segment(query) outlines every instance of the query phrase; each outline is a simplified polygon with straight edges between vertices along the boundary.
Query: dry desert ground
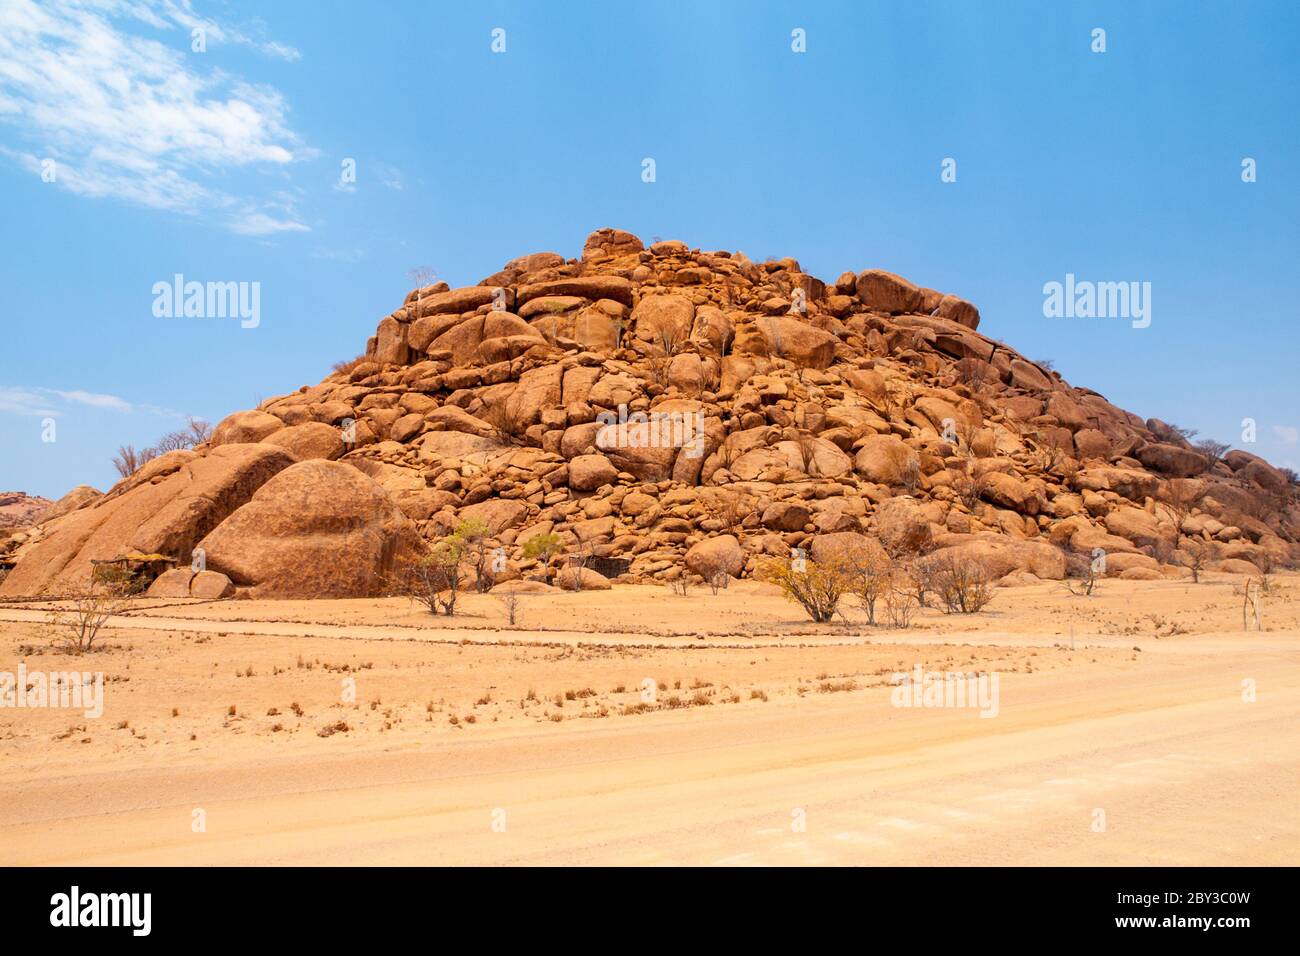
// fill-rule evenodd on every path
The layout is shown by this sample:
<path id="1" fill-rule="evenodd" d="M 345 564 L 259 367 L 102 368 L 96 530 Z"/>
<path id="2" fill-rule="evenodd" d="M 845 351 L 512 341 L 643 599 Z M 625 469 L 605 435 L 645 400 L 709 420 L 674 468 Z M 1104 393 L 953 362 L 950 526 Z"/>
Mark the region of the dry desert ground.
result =
<path id="1" fill-rule="evenodd" d="M 771 586 L 741 580 L 719 594 L 619 584 L 609 591 L 525 595 L 515 627 L 493 595 L 466 595 L 453 618 L 435 618 L 405 599 L 217 602 L 141 600 L 110 625 L 93 654 L 69 655 L 48 627 L 46 604 L 0 606 L 0 671 L 103 671 L 103 716 L 62 709 L 0 709 L 0 864 L 683 864 L 706 865 L 1296 864 L 1300 855 L 1300 575 L 1275 575 L 1263 603 L 1263 631 L 1242 630 L 1240 578 L 1210 574 L 1204 582 L 1104 580 L 1091 598 L 1072 594 L 1058 581 L 1001 590 L 983 613 L 961 617 L 926 611 L 906 631 L 867 626 L 854 607 L 840 624 L 812 625 Z M 987 718 L 971 707 L 895 707 L 892 674 L 925 670 L 998 675 L 998 714 Z"/>

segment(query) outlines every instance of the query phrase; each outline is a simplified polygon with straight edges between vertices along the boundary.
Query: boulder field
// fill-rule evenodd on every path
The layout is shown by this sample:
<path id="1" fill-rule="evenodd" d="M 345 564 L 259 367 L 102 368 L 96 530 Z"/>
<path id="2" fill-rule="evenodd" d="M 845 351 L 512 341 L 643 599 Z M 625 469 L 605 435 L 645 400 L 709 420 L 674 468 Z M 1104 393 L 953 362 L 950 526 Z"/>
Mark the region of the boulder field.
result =
<path id="1" fill-rule="evenodd" d="M 176 563 L 151 586 L 157 596 L 356 597 L 385 593 L 392 570 L 470 517 L 485 523 L 497 581 L 537 576 L 542 570 L 522 545 L 537 533 L 554 533 L 562 547 L 552 561 L 583 586 L 602 584 L 601 566 L 634 581 L 753 574 L 761 556 L 878 547 L 891 554 L 921 541 L 929 550 L 973 557 L 1008 582 L 1063 577 L 1070 557 L 1107 553 L 1108 572 L 1133 577 L 1172 575 L 1212 550 L 1211 568 L 1247 574 L 1300 560 L 1300 516 L 1291 475 L 1242 450 L 1209 457 L 1165 422 L 1142 419 L 981 332 L 981 312 L 970 302 L 875 268 L 820 281 L 789 258 L 756 263 L 741 253 L 700 251 L 675 240 L 646 245 L 630 233 L 606 228 L 590 235 L 578 259 L 547 251 L 518 257 L 474 287 L 419 287 L 378 324 L 363 353 L 320 382 L 226 417 L 206 444 L 157 457 L 102 495 L 78 488 L 20 536 L 0 597 L 56 595 L 86 579 L 94 561 L 158 554 Z"/>

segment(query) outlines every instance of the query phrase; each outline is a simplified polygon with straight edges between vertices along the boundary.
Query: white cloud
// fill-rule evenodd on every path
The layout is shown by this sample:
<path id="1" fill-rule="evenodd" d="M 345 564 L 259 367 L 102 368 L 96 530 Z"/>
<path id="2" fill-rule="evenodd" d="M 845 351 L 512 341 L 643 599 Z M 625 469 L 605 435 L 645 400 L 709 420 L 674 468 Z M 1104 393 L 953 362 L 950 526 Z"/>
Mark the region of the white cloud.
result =
<path id="1" fill-rule="evenodd" d="M 213 214 L 232 229 L 256 234 L 309 229 L 299 220 L 258 206 L 274 205 L 235 195 L 208 184 L 214 176 L 232 171 L 278 168 L 313 154 L 287 124 L 288 107 L 282 95 L 271 87 L 250 83 L 205 63 L 208 54 L 190 52 L 189 29 L 203 27 L 209 44 L 242 43 L 285 57 L 290 48 L 249 38 L 244 32 L 197 15 L 187 0 L 52 0 L 39 6 L 29 0 L 8 0 L 0 6 L 0 121 L 16 127 L 27 142 L 26 149 L 0 149 L 33 173 L 41 173 L 44 158 L 56 161 L 54 183 L 74 193 L 91 197 L 114 197 L 152 208 L 194 214 Z M 122 21 L 165 31 L 185 30 L 165 37 L 169 44 L 122 30 Z"/>
<path id="2" fill-rule="evenodd" d="M 1284 444 L 1295 444 L 1300 441 L 1300 429 L 1295 426 L 1287 426 L 1273 425 L 1272 430 Z"/>
<path id="3" fill-rule="evenodd" d="M 89 392 L 82 390 L 65 390 L 43 387 L 6 386 L 0 385 L 0 412 L 12 414 L 46 417 L 59 417 L 73 406 L 81 406 L 127 414 L 145 413 L 174 418 L 182 417 L 180 413 L 154 405 L 133 403 L 114 395 Z"/>
<path id="4" fill-rule="evenodd" d="M 379 173 L 381 183 L 388 188 L 400 192 L 403 188 L 403 183 L 401 173 L 397 168 L 377 163 L 376 167 Z"/>
<path id="5" fill-rule="evenodd" d="M 324 260 L 354 263 L 366 259 L 366 251 L 358 247 L 347 249 L 326 248 L 322 247 L 315 250 L 312 254 L 313 258 Z"/>
<path id="6" fill-rule="evenodd" d="M 132 412 L 132 404 L 114 395 L 93 393 L 77 390 L 70 391 L 50 390 L 66 401 L 98 408 L 102 408 L 125 412 Z"/>

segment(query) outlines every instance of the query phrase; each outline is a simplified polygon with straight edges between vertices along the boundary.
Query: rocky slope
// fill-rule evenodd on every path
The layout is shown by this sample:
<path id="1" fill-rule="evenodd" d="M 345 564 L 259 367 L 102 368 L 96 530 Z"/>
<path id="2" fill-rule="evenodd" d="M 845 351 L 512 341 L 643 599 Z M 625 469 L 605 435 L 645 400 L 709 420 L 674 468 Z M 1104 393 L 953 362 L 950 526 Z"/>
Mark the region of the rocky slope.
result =
<path id="1" fill-rule="evenodd" d="M 1107 554 L 1107 572 L 1136 578 L 1170 575 L 1208 553 L 1220 570 L 1250 573 L 1300 559 L 1300 521 L 1291 476 L 1241 450 L 1210 459 L 1164 422 L 1141 419 L 980 332 L 980 311 L 970 303 L 874 268 L 823 283 L 790 259 L 755 263 L 738 253 L 702 252 L 677 241 L 644 245 L 629 233 L 605 228 L 589 236 L 578 260 L 547 252 L 522 256 L 477 285 L 453 290 L 442 283 L 415 290 L 379 324 L 363 355 L 319 383 L 224 419 L 207 445 L 161 456 L 106 493 L 40 526 L 0 590 L 3 595 L 55 594 L 85 577 L 92 561 L 137 554 L 170 556 L 182 568 L 156 581 L 154 593 L 195 594 L 201 578 L 185 569 L 199 552 L 203 595 L 332 596 L 377 594 L 393 565 L 469 517 L 485 521 L 505 563 L 499 579 L 536 573 L 521 544 L 540 531 L 558 534 L 568 553 L 611 559 L 595 566 L 640 581 L 722 569 L 752 575 L 759 557 L 805 547 L 812 556 L 865 534 L 892 550 L 906 541 L 979 556 L 997 575 L 1063 577 L 1069 555 Z M 606 578 L 587 571 L 581 580 L 602 587 Z"/>

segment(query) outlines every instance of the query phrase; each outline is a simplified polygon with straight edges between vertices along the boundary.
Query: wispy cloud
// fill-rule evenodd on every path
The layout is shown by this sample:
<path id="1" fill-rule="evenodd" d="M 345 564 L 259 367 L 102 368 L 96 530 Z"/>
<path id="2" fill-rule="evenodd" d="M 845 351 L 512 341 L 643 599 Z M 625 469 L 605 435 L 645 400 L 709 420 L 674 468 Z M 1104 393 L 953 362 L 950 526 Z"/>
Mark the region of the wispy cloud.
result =
<path id="1" fill-rule="evenodd" d="M 0 150 L 35 174 L 48 172 L 43 160 L 54 159 L 53 183 L 78 195 L 117 198 L 156 209 L 211 216 L 234 231 L 254 235 L 308 230 L 308 226 L 264 199 L 232 193 L 211 183 L 232 170 L 280 168 L 313 154 L 287 124 L 288 105 L 273 87 L 251 83 L 204 62 L 205 53 L 191 52 L 190 30 L 202 29 L 208 46 L 238 42 L 290 60 L 299 55 L 291 47 L 256 39 L 244 31 L 198 15 L 187 0 L 49 0 L 39 6 L 31 0 L 8 0 L 0 6 L 0 122 L 16 128 L 25 145 Z M 167 43 L 126 31 L 128 25 L 166 32 Z"/>
<path id="2" fill-rule="evenodd" d="M 1273 425 L 1272 430 L 1284 444 L 1297 444 L 1300 440 L 1300 427 L 1292 426 Z"/>
<path id="3" fill-rule="evenodd" d="M 366 258 L 366 251 L 356 246 L 350 249 L 328 248 L 323 247 L 312 251 L 312 257 L 321 260 L 346 262 L 351 263 L 359 262 Z"/>
<path id="4" fill-rule="evenodd" d="M 178 412 L 151 404 L 133 403 L 115 395 L 89 392 L 82 390 L 65 390 L 36 386 L 0 386 L 0 412 L 11 414 L 44 417 L 58 417 L 68 411 L 74 406 L 79 406 L 128 414 L 144 413 L 173 418 L 184 417 Z"/>

